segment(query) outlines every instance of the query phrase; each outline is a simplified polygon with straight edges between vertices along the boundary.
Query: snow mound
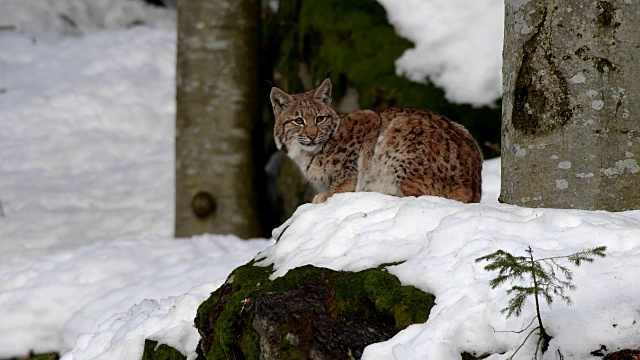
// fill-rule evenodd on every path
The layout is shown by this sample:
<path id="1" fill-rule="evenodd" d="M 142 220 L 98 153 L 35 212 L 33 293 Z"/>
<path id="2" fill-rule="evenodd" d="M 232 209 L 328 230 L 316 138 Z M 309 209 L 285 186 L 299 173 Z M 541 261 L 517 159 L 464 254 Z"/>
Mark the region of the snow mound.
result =
<path id="1" fill-rule="evenodd" d="M 167 344 L 187 355 L 187 360 L 192 360 L 197 357 L 196 350 L 200 336 L 193 326 L 193 322 L 197 309 L 223 281 L 198 286 L 182 296 L 165 298 L 159 301 L 148 299 L 132 307 L 126 312 L 115 314 L 101 324 L 95 334 L 84 334 L 78 338 L 76 348 L 72 351 L 63 356 L 61 360 L 84 360 L 88 359 L 99 360 L 126 359 L 139 360 L 143 354 L 142 339 L 159 340 L 161 344 Z"/>
<path id="2" fill-rule="evenodd" d="M 495 354 L 488 359 L 506 359 L 518 346 L 527 334 L 497 333 L 493 330 L 519 330 L 531 321 L 535 313 L 532 301 L 528 302 L 521 317 L 506 320 L 500 310 L 508 305 L 507 286 L 492 291 L 487 282 L 496 275 L 485 271 L 475 259 L 501 249 L 516 255 L 526 255 L 525 251 L 529 245 L 538 258 L 565 255 L 601 245 L 607 245 L 607 257 L 574 269 L 574 282 L 578 289 L 570 294 L 575 303 L 570 307 L 558 300 L 551 309 L 543 305 L 542 314 L 549 332 L 554 337 L 543 359 L 555 359 L 558 348 L 567 359 L 584 359 L 603 343 L 611 349 L 637 346 L 640 329 L 635 301 L 640 295 L 636 272 L 640 264 L 640 216 L 639 212 L 621 213 L 594 212 L 574 210 L 534 209 L 498 204 L 463 204 L 437 197 L 401 198 L 372 193 L 335 194 L 325 205 L 302 205 L 290 220 L 274 231 L 273 236 L 279 242 L 258 255 L 259 265 L 274 265 L 273 278 L 284 275 L 290 269 L 309 264 L 336 270 L 357 271 L 390 263 L 401 263 L 386 268 L 406 285 L 412 285 L 436 296 L 437 305 L 433 308 L 428 323 L 412 325 L 387 342 L 371 345 L 365 351 L 363 359 L 419 359 L 450 360 L 459 359 L 459 353 Z M 532 341 L 515 359 L 530 359 L 533 345 Z"/>

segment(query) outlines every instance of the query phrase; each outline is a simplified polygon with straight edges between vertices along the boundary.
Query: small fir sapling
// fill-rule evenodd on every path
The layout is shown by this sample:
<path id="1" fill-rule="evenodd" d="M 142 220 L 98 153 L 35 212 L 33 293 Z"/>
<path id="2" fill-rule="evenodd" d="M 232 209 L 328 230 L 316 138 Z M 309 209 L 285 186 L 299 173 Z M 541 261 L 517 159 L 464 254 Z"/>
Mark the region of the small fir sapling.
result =
<path id="1" fill-rule="evenodd" d="M 582 262 L 593 262 L 594 257 L 605 257 L 606 246 L 602 246 L 568 255 L 535 259 L 531 247 L 526 250 L 528 256 L 514 256 L 502 250 L 497 251 L 491 254 L 477 258 L 476 262 L 486 261 L 490 263 L 483 268 L 488 271 L 498 270 L 498 275 L 490 281 L 490 287 L 494 289 L 507 281 L 512 283 L 516 281 L 526 281 L 525 277 L 529 277 L 529 286 L 515 285 L 508 289 L 506 293 L 515 295 L 510 299 L 507 307 L 500 311 L 508 318 L 513 315 L 520 316 L 527 297 L 532 295 L 535 301 L 536 315 L 538 326 L 533 329 L 510 358 L 511 359 L 524 344 L 530 335 L 537 330 L 539 337 L 534 358 L 537 358 L 538 347 L 545 353 L 552 338 L 545 330 L 540 313 L 540 298 L 544 299 L 549 307 L 551 307 L 554 296 L 560 298 L 568 304 L 572 304 L 570 297 L 565 294 L 565 290 L 575 290 L 576 286 L 572 284 L 573 274 L 567 267 L 559 263 L 560 259 L 565 259 L 576 266 L 580 266 Z M 561 273 L 565 280 L 558 277 Z"/>

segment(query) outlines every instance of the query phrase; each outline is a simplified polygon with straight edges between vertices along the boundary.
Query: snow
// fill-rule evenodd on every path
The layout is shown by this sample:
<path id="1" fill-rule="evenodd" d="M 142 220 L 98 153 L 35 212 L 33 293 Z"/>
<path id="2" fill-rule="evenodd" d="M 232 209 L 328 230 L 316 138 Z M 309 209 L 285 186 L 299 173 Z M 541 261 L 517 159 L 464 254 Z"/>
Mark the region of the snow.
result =
<path id="1" fill-rule="evenodd" d="M 254 258 L 275 267 L 274 278 L 294 267 L 307 264 L 354 271 L 393 262 L 387 269 L 404 283 L 437 295 L 428 323 L 412 325 L 388 341 L 367 347 L 363 359 L 459 359 L 462 351 L 493 354 L 488 359 L 507 359 L 527 335 L 501 331 L 521 330 L 535 314 L 531 300 L 526 304 L 522 317 L 506 319 L 499 311 L 508 304 L 507 286 L 491 290 L 487 282 L 494 276 L 474 259 L 500 249 L 519 255 L 530 245 L 538 257 L 564 255 L 590 247 L 607 245 L 607 257 L 574 269 L 577 290 L 570 293 L 573 306 L 556 301 L 551 308 L 542 306 L 542 316 L 553 339 L 543 359 L 555 359 L 558 348 L 566 359 L 590 359 L 589 352 L 604 344 L 611 350 L 637 347 L 640 330 L 638 306 L 640 254 L 640 211 L 620 213 L 524 208 L 496 203 L 500 186 L 500 159 L 485 161 L 482 204 L 463 204 L 435 197 L 398 198 L 372 193 L 337 194 L 324 204 L 301 206 L 289 220 L 273 232 L 278 241 L 263 239 L 241 240 L 232 236 L 204 235 L 186 239 L 173 239 L 175 31 L 165 25 L 174 17 L 126 0 L 103 1 L 57 0 L 34 2 L 7 0 L 0 2 L 0 25 L 15 24 L 18 31 L 0 31 L 0 199 L 5 215 L 0 222 L 0 359 L 24 355 L 30 352 L 61 351 L 64 360 L 105 359 L 138 360 L 146 338 L 169 344 L 194 360 L 199 335 L 192 322 L 198 305 L 223 282 L 232 269 Z M 426 23 L 451 21 L 450 14 L 460 10 L 458 2 L 398 2 L 398 11 L 412 4 L 425 11 Z M 50 14 L 72 7 L 83 36 L 74 36 Z M 420 38 L 416 9 L 410 19 L 389 13 L 396 28 L 406 21 L 405 37 Z M 482 87 L 474 80 L 489 72 L 470 65 L 482 56 L 466 56 L 472 70 L 461 92 Z M 140 9 L 141 19 L 157 18 L 158 23 L 126 29 L 136 11 L 123 9 Z M 474 32 L 464 25 L 458 35 L 442 35 L 441 42 L 460 48 L 455 40 Z M 531 339 L 515 359 L 529 359 L 535 345 Z M 475 2 L 463 8 L 481 20 Z M 428 4 L 440 6 L 437 12 L 427 11 Z M 493 10 L 495 2 L 478 1 Z M 435 52 L 446 53 L 443 44 Z"/>
<path id="2" fill-rule="evenodd" d="M 52 247 L 73 247 L 96 241 L 105 241 L 143 235 L 170 235 L 172 230 L 173 196 L 173 119 L 175 108 L 173 81 L 175 61 L 175 33 L 139 27 L 129 30 L 115 30 L 95 33 L 84 37 L 57 39 L 40 38 L 34 43 L 28 35 L 4 34 L 0 37 L 0 50 L 0 87 L 7 89 L 0 97 L 0 151 L 2 155 L 0 185 L 0 196 L 6 217 L 0 230 L 3 250 L 19 253 L 23 251 L 44 254 Z M 0 269 L 20 263 L 23 259 L 18 255 L 0 263 Z"/>
<path id="3" fill-rule="evenodd" d="M 502 96 L 502 82 L 501 78 L 504 13 L 504 4 L 502 0 L 377 0 L 387 11 L 389 20 L 398 34 L 413 42 L 415 47 L 407 50 L 396 62 L 396 72 L 403 75 L 416 82 L 430 81 L 445 91 L 445 96 L 449 101 L 457 103 L 468 103 L 476 106 L 491 105 Z"/>
<path id="4" fill-rule="evenodd" d="M 116 29 L 144 24 L 157 28 L 171 30 L 175 28 L 175 11 L 152 6 L 138 0 L 26 0 L 1 0 L 0 5 L 0 26 L 10 26 L 19 32 L 34 35 L 54 35 L 58 36 L 71 35 L 75 36 L 92 33 L 105 29 Z"/>
<path id="5" fill-rule="evenodd" d="M 506 320 L 499 310 L 509 304 L 505 286 L 492 291 L 487 284 L 495 274 L 483 270 L 484 264 L 476 263 L 475 259 L 501 249 L 516 255 L 526 255 L 525 251 L 530 245 L 537 258 L 566 255 L 601 245 L 607 245 L 607 258 L 576 268 L 574 282 L 578 289 L 570 294 L 575 302 L 571 307 L 557 301 L 551 310 L 544 305 L 542 314 L 550 335 L 554 337 L 543 359 L 555 359 L 558 348 L 567 359 L 584 359 L 602 343 L 613 349 L 636 346 L 640 333 L 640 315 L 633 300 L 640 296 L 637 273 L 640 260 L 640 212 L 615 213 L 549 209 L 533 209 L 497 204 L 493 197 L 480 204 L 464 204 L 436 197 L 400 198 L 371 193 L 351 193 L 332 196 L 324 205 L 302 205 L 292 217 L 272 234 L 279 242 L 257 255 L 260 265 L 274 265 L 273 279 L 283 275 L 290 269 L 308 264 L 337 270 L 358 271 L 388 263 L 403 262 L 386 268 L 404 283 L 435 295 L 437 305 L 433 308 L 428 323 L 411 326 L 389 341 L 369 346 L 362 359 L 458 359 L 461 352 L 494 354 L 489 359 L 507 359 L 528 334 L 497 333 L 493 330 L 519 330 L 531 321 L 535 313 L 532 301 L 528 302 L 521 317 Z M 534 343 L 529 341 L 527 348 L 517 355 L 515 359 L 530 359 Z"/>
<path id="6" fill-rule="evenodd" d="M 30 2 L 5 0 L 0 3 L 0 25 L 17 24 L 17 31 L 0 31 L 0 202 L 5 215 L 0 221 L 0 358 L 25 355 L 31 350 L 68 352 L 66 359 L 139 359 L 144 338 L 159 339 L 194 357 L 199 335 L 192 325 L 196 307 L 235 269 L 271 243 L 265 239 L 243 241 L 231 236 L 206 235 L 189 239 L 173 240 L 174 182 L 175 51 L 176 47 L 175 13 L 148 8 L 140 1 L 50 1 Z M 73 8 L 85 35 L 69 37 L 49 15 Z M 171 28 L 161 23 L 124 29 L 132 15 L 161 20 L 163 13 Z"/>
<path id="7" fill-rule="evenodd" d="M 233 236 L 205 236 L 176 240 L 169 237 L 143 237 L 105 242 L 96 242 L 71 249 L 50 251 L 47 255 L 36 256 L 0 273 L 0 315 L 4 319 L 0 329 L 0 358 L 28 353 L 32 349 L 38 352 L 57 350 L 66 351 L 73 349 L 66 359 L 139 359 L 142 352 L 142 339 L 156 337 L 186 352 L 194 352 L 199 336 L 193 326 L 195 310 L 235 267 L 245 263 L 269 243 L 265 240 L 241 241 Z M 119 356 L 123 351 L 129 356 Z M 9 254 L 2 253 L 2 260 Z"/>

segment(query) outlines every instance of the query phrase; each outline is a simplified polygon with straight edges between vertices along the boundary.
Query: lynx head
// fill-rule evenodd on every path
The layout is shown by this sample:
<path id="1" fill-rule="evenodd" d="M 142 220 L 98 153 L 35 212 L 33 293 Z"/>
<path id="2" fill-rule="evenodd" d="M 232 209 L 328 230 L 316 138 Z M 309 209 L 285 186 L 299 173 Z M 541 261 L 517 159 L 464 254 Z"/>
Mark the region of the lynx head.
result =
<path id="1" fill-rule="evenodd" d="M 320 150 L 326 141 L 330 139 L 339 124 L 340 118 L 333 108 L 331 101 L 331 93 L 332 85 L 328 77 L 318 88 L 301 94 L 290 95 L 276 87 L 272 88 L 270 97 L 275 117 L 274 138 L 278 149 L 282 149 L 289 153 L 293 151 L 302 151 L 314 153 Z"/>

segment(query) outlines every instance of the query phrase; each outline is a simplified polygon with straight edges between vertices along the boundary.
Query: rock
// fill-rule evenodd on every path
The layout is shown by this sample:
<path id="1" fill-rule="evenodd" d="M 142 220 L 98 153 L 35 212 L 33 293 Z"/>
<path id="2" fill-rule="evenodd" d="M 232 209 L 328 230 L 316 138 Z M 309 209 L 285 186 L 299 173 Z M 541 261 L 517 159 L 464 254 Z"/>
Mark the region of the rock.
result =
<path id="1" fill-rule="evenodd" d="M 306 281 L 294 290 L 282 292 L 272 295 L 266 294 L 259 297 L 255 302 L 255 315 L 253 321 L 253 327 L 258 333 L 260 337 L 261 358 L 280 359 L 279 352 L 290 350 L 301 355 L 308 354 L 308 358 L 314 360 L 325 360 L 352 357 L 361 358 L 363 348 L 369 344 L 386 340 L 390 338 L 397 332 L 392 324 L 378 317 L 363 319 L 347 322 L 334 319 L 330 316 L 326 304 L 330 299 L 329 294 L 330 290 L 327 284 Z"/>
<path id="2" fill-rule="evenodd" d="M 640 360 L 640 350 L 624 349 L 626 350 L 622 350 L 608 354 L 602 359 L 604 360 Z"/>
<path id="3" fill-rule="evenodd" d="M 197 350 L 200 359 L 314 359 L 319 360 L 359 358 L 367 345 L 387 340 L 409 325 L 426 321 L 436 298 L 411 286 L 402 286 L 397 278 L 380 268 L 356 272 L 341 272 L 308 266 L 289 271 L 285 276 L 272 281 L 267 278 L 273 269 L 254 266 L 250 263 L 235 270 L 224 285 L 199 307 L 195 323 L 202 337 Z"/>

